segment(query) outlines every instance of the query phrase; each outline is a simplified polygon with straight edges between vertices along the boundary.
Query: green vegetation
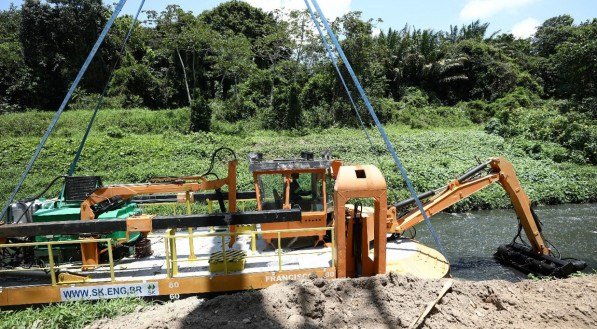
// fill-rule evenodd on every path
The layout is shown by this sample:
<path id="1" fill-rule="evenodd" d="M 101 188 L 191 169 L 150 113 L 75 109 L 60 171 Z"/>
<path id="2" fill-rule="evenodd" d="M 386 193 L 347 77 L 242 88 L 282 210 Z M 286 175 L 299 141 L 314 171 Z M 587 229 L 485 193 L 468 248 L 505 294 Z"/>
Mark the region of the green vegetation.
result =
<path id="1" fill-rule="evenodd" d="M 103 318 L 112 318 L 124 314 L 130 313 L 149 304 L 141 299 L 115 299 L 113 300 L 102 300 L 95 302 L 70 302 L 51 305 L 40 308 L 31 307 L 26 309 L 6 311 L 0 311 L 0 329 L 41 328 L 53 329 L 54 328 L 82 328 L 86 325 L 91 323 L 95 320 Z"/>
<path id="2" fill-rule="evenodd" d="M 149 24 L 138 24 L 115 75 L 79 167 L 79 174 L 99 174 L 108 182 L 143 182 L 154 176 L 201 173 L 212 150 L 220 146 L 233 147 L 241 157 L 254 150 L 272 157 L 293 156 L 304 150 L 329 150 L 346 162 L 379 164 L 389 180 L 393 200 L 407 197 L 405 189 L 374 129 L 369 128 L 376 141 L 372 155 L 347 97 L 305 11 L 295 11 L 286 16 L 276 12 L 269 14 L 244 2 L 230 1 L 197 15 L 171 4 L 162 12 L 148 11 Z M 358 12 L 350 12 L 332 23 L 383 124 L 388 125 L 390 135 L 420 192 L 441 185 L 476 163 L 474 159 L 502 155 L 513 161 L 532 199 L 541 203 L 590 202 L 595 200 L 597 149 L 596 41 L 597 19 L 576 24 L 567 14 L 545 20 L 531 39 L 517 39 L 509 34 L 485 35 L 489 25 L 478 21 L 461 27 L 451 26 L 447 32 L 411 28 L 391 29 L 374 36 L 375 20 L 363 20 Z M 0 61 L 0 163 L 0 196 L 5 199 L 50 120 L 63 95 L 112 9 L 99 0 L 67 1 L 25 1 L 22 6 L 0 11 Z M 119 47 L 132 18 L 120 16 L 24 186 L 21 197 L 32 195 L 54 176 L 63 174 L 74 154 L 83 130 L 118 54 Z M 505 207 L 510 202 L 494 187 L 458 205 L 454 210 Z M 246 164 L 240 164 L 240 189 L 252 188 Z M 368 127 L 372 122 L 359 104 Z"/>
<path id="3" fill-rule="evenodd" d="M 409 197 L 405 186 L 376 131 L 369 130 L 375 141 L 373 154 L 362 130 L 351 128 L 336 128 L 284 131 L 254 130 L 250 124 L 242 125 L 220 123 L 212 132 L 188 133 L 190 118 L 186 109 L 163 111 L 137 110 L 106 110 L 99 113 L 97 127 L 92 131 L 79 166 L 78 174 L 96 174 L 102 176 L 105 183 L 130 182 L 145 182 L 153 176 L 198 174 L 206 170 L 212 150 L 220 146 L 232 147 L 239 155 L 239 186 L 241 190 L 252 189 L 251 178 L 245 158 L 249 152 L 262 152 L 268 158 L 297 156 L 303 150 L 318 152 L 330 149 L 334 156 L 348 163 L 374 164 L 380 166 L 387 178 L 390 188 L 390 200 L 398 200 Z M 594 166 L 553 159 L 566 150 L 555 143 L 541 142 L 539 148 L 533 147 L 536 142 L 520 137 L 509 139 L 486 133 L 482 127 L 465 120 L 454 119 L 455 127 L 438 127 L 431 129 L 414 129 L 406 125 L 388 125 L 388 132 L 418 191 L 424 191 L 441 186 L 477 163 L 475 159 L 502 155 L 513 162 L 524 186 L 531 199 L 544 204 L 572 202 L 592 202 L 596 200 L 597 171 Z M 64 174 L 75 153 L 84 128 L 79 120 L 90 117 L 90 111 L 72 111 L 65 113 L 62 123 L 44 149 L 23 189 L 21 197 L 34 195 L 55 176 Z M 29 118 L 43 125 L 51 117 L 51 113 L 36 112 L 0 115 L 0 126 L 13 134 L 0 138 L 0 195 L 4 198 L 10 192 L 39 139 L 40 131 L 18 128 L 19 124 L 29 126 Z M 508 207 L 510 203 L 503 191 L 496 187 L 486 190 L 457 205 L 453 210 L 463 210 Z M 217 173 L 224 176 L 226 168 L 223 158 Z M 429 111 L 443 111 L 443 108 L 429 108 Z"/>
<path id="4" fill-rule="evenodd" d="M 239 190 L 253 189 L 245 156 L 250 152 L 263 152 L 267 158 L 293 157 L 306 150 L 317 152 L 327 150 L 346 163 L 375 164 L 381 168 L 388 182 L 391 202 L 409 197 L 404 183 L 359 101 L 360 108 L 375 142 L 371 150 L 343 89 L 306 12 L 266 13 L 242 1 L 230 1 L 197 15 L 171 4 L 162 12 L 148 11 L 148 24 L 138 24 L 113 79 L 79 165 L 77 175 L 101 175 L 105 183 L 144 182 L 155 176 L 198 174 L 206 170 L 212 150 L 224 145 L 235 150 L 239 157 Z M 597 19 L 576 23 L 567 14 L 546 20 L 531 39 L 516 39 L 512 34 L 486 35 L 488 24 L 477 21 L 461 27 L 450 26 L 448 31 L 419 30 L 407 26 L 374 34 L 375 20 L 363 20 L 358 12 L 351 12 L 333 21 L 343 47 L 419 192 L 441 186 L 483 159 L 501 155 L 512 161 L 530 199 L 543 204 L 597 201 Z M 24 0 L 23 5 L 0 12 L 0 200 L 6 200 L 50 121 L 75 75 L 113 9 L 99 0 Z M 17 198 L 35 195 L 55 177 L 66 172 L 111 69 L 119 57 L 118 51 L 132 18 L 119 16 Z M 62 328 L 81 327 L 98 318 L 115 316 L 145 305 L 141 299 L 58 304 L 39 309 L 0 312 L 0 329 L 34 327 Z M 510 200 L 495 185 L 454 206 L 451 211 L 510 207 Z M 220 159 L 216 173 L 225 175 L 225 159 Z M 57 195 L 56 186 L 47 196 Z"/>
<path id="5" fill-rule="evenodd" d="M 488 133 L 499 135 L 524 148 L 529 154 L 546 153 L 556 162 L 597 163 L 596 117 L 597 113 L 597 19 L 575 22 L 568 14 L 546 19 L 530 39 L 517 39 L 511 34 L 486 34 L 489 24 L 477 21 L 461 27 L 452 26 L 446 31 L 421 30 L 406 26 L 399 30 L 391 28 L 374 36 L 375 20 L 362 20 L 359 12 L 351 12 L 332 21 L 344 49 L 384 124 L 404 124 L 416 129 L 439 127 L 469 127 L 472 123 L 485 125 Z M 180 113 L 169 132 L 208 131 L 235 133 L 238 129 L 299 130 L 357 126 L 356 116 L 306 12 L 267 13 L 242 1 L 229 1 L 197 15 L 172 4 L 162 12 L 148 11 L 148 24 L 137 24 L 103 103 L 105 108 L 133 108 L 170 109 L 189 106 L 191 114 Z M 0 113 L 23 112 L 31 109 L 56 110 L 69 85 L 112 11 L 99 0 L 66 1 L 60 0 L 28 1 L 0 12 Z M 69 109 L 90 109 L 94 107 L 112 68 L 120 56 L 118 52 L 132 17 L 119 17 L 69 105 Z M 29 114 L 27 124 L 5 121 L 9 128 L 41 130 L 46 127 L 35 114 Z M 152 122 L 150 127 L 132 124 L 122 129 L 128 133 L 141 133 L 159 122 Z M 137 114 L 116 113 L 112 123 Z M 4 135 L 20 135 L 12 129 L 0 129 Z M 372 122 L 359 104 L 368 125 Z M 107 131 L 116 137 L 122 134 L 118 131 Z"/>

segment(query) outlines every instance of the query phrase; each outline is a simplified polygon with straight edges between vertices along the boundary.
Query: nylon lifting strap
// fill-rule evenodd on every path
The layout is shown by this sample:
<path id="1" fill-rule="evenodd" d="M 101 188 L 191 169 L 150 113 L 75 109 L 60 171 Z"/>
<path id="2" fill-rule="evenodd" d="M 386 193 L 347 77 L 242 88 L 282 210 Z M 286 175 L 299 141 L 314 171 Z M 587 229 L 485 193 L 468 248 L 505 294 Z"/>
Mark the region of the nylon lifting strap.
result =
<path id="1" fill-rule="evenodd" d="M 409 191 L 424 219 L 427 226 L 430 231 L 439 250 L 445 256 L 445 251 L 433 226 L 427 215 L 423 205 L 418 196 L 407 173 L 392 144 L 383 126 L 379 120 L 364 90 L 344 53 L 336 36 L 318 4 L 317 0 L 310 0 L 315 8 L 321 21 L 325 28 L 337 51 L 352 79 L 367 109 L 374 121 L 394 161 L 406 184 Z M 307 7 L 314 17 L 314 15 L 308 0 L 304 0 Z M 314 21 L 314 25 L 318 25 L 317 21 Z"/>
<path id="2" fill-rule="evenodd" d="M 87 57 L 85 61 L 68 91 L 59 108 L 56 112 L 48 128 L 42 138 L 34 153 L 28 163 L 19 181 L 10 196 L 0 216 L 0 220 L 5 217 L 16 195 L 19 191 L 32 168 L 34 164 L 61 115 L 65 109 L 74 92 L 78 86 L 82 78 L 100 46 L 103 42 L 107 34 L 126 2 L 126 0 L 120 0 L 116 6 L 110 18 Z"/>
<path id="3" fill-rule="evenodd" d="M 69 168 L 67 175 L 71 176 L 75 173 L 76 168 L 89 134 L 95 121 L 97 115 L 102 105 L 106 94 L 110 86 L 112 80 L 114 76 L 115 70 L 122 60 L 126 50 L 126 45 L 133 32 L 140 13 L 146 0 L 142 0 L 138 9 L 131 24 L 125 37 L 119 53 L 119 56 L 112 68 L 111 72 L 103 89 L 99 99 L 95 107 L 83 137 L 73 160 Z"/>

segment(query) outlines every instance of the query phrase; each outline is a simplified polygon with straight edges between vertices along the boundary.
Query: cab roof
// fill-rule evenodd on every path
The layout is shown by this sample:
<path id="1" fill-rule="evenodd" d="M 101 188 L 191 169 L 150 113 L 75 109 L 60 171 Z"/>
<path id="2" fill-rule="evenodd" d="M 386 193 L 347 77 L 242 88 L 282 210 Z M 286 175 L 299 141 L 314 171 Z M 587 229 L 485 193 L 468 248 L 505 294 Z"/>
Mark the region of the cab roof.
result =
<path id="1" fill-rule="evenodd" d="M 320 169 L 327 170 L 331 165 L 331 160 L 322 160 L 324 159 L 316 160 L 294 159 L 281 159 L 277 160 L 269 160 L 265 161 L 261 160 L 250 161 L 249 170 L 254 173 L 263 173 L 270 172 L 289 171 L 314 170 Z"/>

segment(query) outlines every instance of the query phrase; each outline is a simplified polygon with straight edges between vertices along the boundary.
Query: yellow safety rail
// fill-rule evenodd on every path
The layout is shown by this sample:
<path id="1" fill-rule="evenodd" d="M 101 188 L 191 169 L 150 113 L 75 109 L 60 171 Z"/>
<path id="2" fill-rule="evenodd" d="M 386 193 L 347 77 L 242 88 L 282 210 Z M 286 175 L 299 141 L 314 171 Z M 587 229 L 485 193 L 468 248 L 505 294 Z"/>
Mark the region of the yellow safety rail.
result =
<path id="1" fill-rule="evenodd" d="M 335 257 L 336 253 L 335 246 L 335 236 L 333 227 L 322 227 L 320 228 L 289 229 L 277 230 L 256 231 L 234 232 L 211 232 L 187 234 L 176 235 L 175 230 L 171 229 L 167 230 L 164 236 L 165 249 L 166 255 L 166 263 L 167 277 L 172 278 L 178 274 L 178 263 L 186 262 L 207 261 L 210 257 L 198 257 L 179 260 L 176 248 L 176 239 L 184 239 L 205 238 L 220 237 L 223 256 L 224 269 L 224 273 L 228 274 L 226 251 L 228 248 L 224 238 L 234 236 L 250 236 L 254 242 L 257 234 L 277 234 L 277 242 L 278 272 L 282 271 L 282 260 L 283 254 L 281 243 L 282 234 L 287 233 L 331 231 L 331 255 L 332 267 L 335 267 Z M 292 252 L 292 256 L 310 254 L 317 254 L 322 253 L 322 250 L 314 250 L 296 251 Z M 247 258 L 272 257 L 271 255 L 252 254 L 247 256 Z M 194 255 L 193 250 L 189 253 Z"/>
<path id="2" fill-rule="evenodd" d="M 139 204 L 140 207 L 143 208 L 151 206 L 171 206 L 174 215 L 178 214 L 177 213 L 177 206 L 182 203 L 178 201 L 174 202 L 156 203 L 151 203 Z M 184 203 L 186 210 L 187 215 L 190 215 L 192 212 L 192 205 L 190 192 L 187 191 L 185 194 Z M 191 261 L 196 259 L 194 252 L 194 244 L 193 239 L 189 237 L 193 235 L 193 228 L 188 228 L 189 238 L 189 246 L 191 254 L 190 255 Z M 248 199 L 237 199 L 236 202 L 240 207 L 240 211 L 245 211 L 247 202 L 257 201 L 255 198 L 250 198 Z M 208 213 L 213 213 L 213 206 L 214 200 L 206 199 L 207 209 L 208 207 Z M 252 241 L 252 248 L 254 252 L 256 247 L 256 242 L 254 238 Z M 215 232 L 215 227 L 210 227 L 210 232 Z M 251 228 L 254 229 L 254 224 Z"/>
<path id="3" fill-rule="evenodd" d="M 58 241 L 36 242 L 20 243 L 0 244 L 0 249 L 5 248 L 37 247 L 46 246 L 48 251 L 48 260 L 49 266 L 43 267 L 20 268 L 0 270 L 0 273 L 13 272 L 35 271 L 44 270 L 49 271 L 52 285 L 54 286 L 58 284 L 56 277 L 56 270 L 68 268 L 66 267 L 55 264 L 54 257 L 53 247 L 59 245 L 65 245 L 89 243 L 107 243 L 108 245 L 107 249 L 108 255 L 108 264 L 99 264 L 102 265 L 108 265 L 110 269 L 110 282 L 114 282 L 115 278 L 114 265 L 112 247 L 112 240 L 108 238 L 104 238 L 102 239 L 90 239 L 66 241 Z M 72 265 L 68 265 L 70 268 Z"/>

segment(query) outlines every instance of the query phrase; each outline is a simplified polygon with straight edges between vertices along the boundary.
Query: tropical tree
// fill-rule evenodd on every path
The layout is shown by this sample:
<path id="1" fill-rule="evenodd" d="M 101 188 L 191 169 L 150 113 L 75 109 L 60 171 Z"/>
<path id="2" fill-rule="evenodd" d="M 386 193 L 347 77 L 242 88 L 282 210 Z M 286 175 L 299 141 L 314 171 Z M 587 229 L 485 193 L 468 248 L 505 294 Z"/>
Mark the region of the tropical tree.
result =
<path id="1" fill-rule="evenodd" d="M 26 0 L 21 9 L 21 23 L 19 37 L 22 48 L 24 61 L 31 72 L 33 82 L 32 91 L 29 101 L 39 107 L 49 109 L 55 109 L 63 98 L 66 90 L 78 71 L 107 21 L 109 10 L 100 0 L 49 0 L 45 2 Z M 108 67 L 116 58 L 116 46 L 108 39 L 102 47 L 91 64 L 81 84 L 82 88 L 95 92 L 101 91 L 109 73 Z"/>

